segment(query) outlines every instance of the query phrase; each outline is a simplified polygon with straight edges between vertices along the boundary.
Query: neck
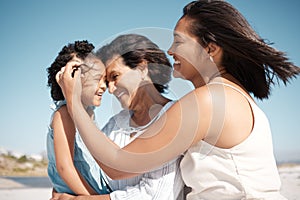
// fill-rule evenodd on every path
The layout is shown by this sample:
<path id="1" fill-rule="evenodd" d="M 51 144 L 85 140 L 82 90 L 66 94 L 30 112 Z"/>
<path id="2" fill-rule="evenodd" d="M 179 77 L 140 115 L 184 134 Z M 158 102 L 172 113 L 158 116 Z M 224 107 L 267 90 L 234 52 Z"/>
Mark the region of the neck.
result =
<path id="1" fill-rule="evenodd" d="M 206 81 L 199 75 L 200 76 L 196 77 L 192 80 L 191 81 L 194 87 L 194 88 L 198 88 L 206 84 Z"/>
<path id="2" fill-rule="evenodd" d="M 226 69 L 224 68 L 219 68 L 217 71 L 213 72 L 208 76 L 202 78 L 202 76 L 198 74 L 197 77 L 196 77 L 191 81 L 196 89 L 197 88 L 198 88 L 207 84 L 208 83 L 209 83 L 216 78 L 225 76 L 227 73 Z"/>
<path id="3" fill-rule="evenodd" d="M 156 89 L 153 84 L 146 84 L 139 88 L 130 107 L 133 112 L 133 115 L 132 115 L 130 124 L 133 126 L 142 126 L 148 124 L 159 112 L 164 105 L 170 101 L 170 99 L 168 99 L 161 95 Z"/>
<path id="4" fill-rule="evenodd" d="M 208 80 L 208 83 L 212 81 L 214 79 L 218 77 L 223 77 L 226 73 L 227 75 L 227 72 L 225 68 L 220 68 L 219 70 L 211 75 Z"/>

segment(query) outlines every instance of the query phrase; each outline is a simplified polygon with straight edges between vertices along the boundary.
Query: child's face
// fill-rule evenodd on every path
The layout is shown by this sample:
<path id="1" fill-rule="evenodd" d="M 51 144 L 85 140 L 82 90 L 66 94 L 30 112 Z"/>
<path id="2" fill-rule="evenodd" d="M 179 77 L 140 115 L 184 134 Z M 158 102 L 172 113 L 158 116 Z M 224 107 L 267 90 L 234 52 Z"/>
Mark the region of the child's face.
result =
<path id="1" fill-rule="evenodd" d="M 88 56 L 84 61 L 84 65 L 81 65 L 82 73 L 84 75 L 82 79 L 82 93 L 81 98 L 82 102 L 85 107 L 90 106 L 100 106 L 102 98 L 102 96 L 106 89 L 106 76 L 105 67 L 101 60 L 98 59 L 94 57 Z"/>

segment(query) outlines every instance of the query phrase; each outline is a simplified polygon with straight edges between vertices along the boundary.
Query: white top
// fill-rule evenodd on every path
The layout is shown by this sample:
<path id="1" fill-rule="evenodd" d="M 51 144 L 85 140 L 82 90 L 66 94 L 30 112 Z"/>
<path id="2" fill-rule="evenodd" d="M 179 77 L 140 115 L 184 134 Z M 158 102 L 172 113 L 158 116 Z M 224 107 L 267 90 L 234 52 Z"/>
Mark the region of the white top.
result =
<path id="1" fill-rule="evenodd" d="M 176 159 L 157 169 L 150 172 L 146 173 L 140 175 L 129 179 L 117 180 L 112 180 L 108 178 L 108 183 L 114 192 L 110 193 L 110 198 L 113 200 L 145 200 L 149 199 L 154 200 L 171 200 L 176 199 L 183 200 L 182 191 L 184 185 L 180 173 L 180 169 L 179 165 L 180 159 Z M 121 147 L 125 146 L 131 142 L 143 132 L 143 129 L 146 129 L 151 123 L 159 118 L 174 102 L 169 102 L 164 106 L 156 117 L 150 122 L 146 125 L 141 127 L 136 128 L 130 126 L 129 121 L 130 123 L 131 112 L 124 110 L 112 117 L 102 130 L 108 137 Z M 130 133 L 135 133 L 138 132 L 134 137 L 130 137 Z"/>
<path id="2" fill-rule="evenodd" d="M 241 143 L 229 149 L 218 148 L 202 140 L 196 145 L 190 148 L 186 153 L 180 164 L 183 179 L 186 185 L 193 189 L 187 196 L 187 200 L 214 199 L 222 200 L 233 199 L 284 199 L 279 193 L 281 184 L 273 152 L 272 138 L 269 123 L 267 118 L 263 112 L 254 102 L 251 98 L 247 97 L 244 93 L 228 84 L 220 83 L 211 83 L 214 84 L 222 84 L 235 90 L 242 94 L 249 102 L 252 109 L 254 120 L 253 130 L 249 136 Z"/>

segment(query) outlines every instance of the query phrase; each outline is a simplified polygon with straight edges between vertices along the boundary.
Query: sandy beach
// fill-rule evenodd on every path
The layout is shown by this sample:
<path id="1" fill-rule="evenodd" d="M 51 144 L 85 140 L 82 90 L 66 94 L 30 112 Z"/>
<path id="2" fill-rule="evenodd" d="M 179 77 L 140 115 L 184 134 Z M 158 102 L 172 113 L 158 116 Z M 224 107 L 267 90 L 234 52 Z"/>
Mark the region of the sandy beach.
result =
<path id="1" fill-rule="evenodd" d="M 22 199 L 39 200 L 45 200 L 50 199 L 52 190 L 51 188 L 50 183 L 45 184 L 45 183 L 34 182 L 30 184 L 23 183 L 10 178 L 11 177 L 0 177 L 0 199 L 3 200 L 18 200 Z"/>
<path id="2" fill-rule="evenodd" d="M 290 200 L 299 200 L 300 198 L 300 165 L 283 165 L 278 168 L 282 184 L 281 190 L 281 194 Z"/>
<path id="3" fill-rule="evenodd" d="M 36 177 L 20 179 L 16 177 L 0 177 L 0 200 L 18 200 L 22 199 L 39 200 L 46 200 L 50 199 L 51 195 L 51 185 L 47 177 Z M 282 183 L 281 193 L 289 200 L 300 200 L 300 165 L 296 165 L 290 164 L 292 165 L 283 165 L 279 167 L 279 171 Z"/>
<path id="4" fill-rule="evenodd" d="M 24 188 L 20 189 L 0 189 L 0 199 L 3 200 L 18 200 L 22 199 L 31 200 L 46 200 L 50 199 L 51 195 L 51 189 L 49 188 Z"/>

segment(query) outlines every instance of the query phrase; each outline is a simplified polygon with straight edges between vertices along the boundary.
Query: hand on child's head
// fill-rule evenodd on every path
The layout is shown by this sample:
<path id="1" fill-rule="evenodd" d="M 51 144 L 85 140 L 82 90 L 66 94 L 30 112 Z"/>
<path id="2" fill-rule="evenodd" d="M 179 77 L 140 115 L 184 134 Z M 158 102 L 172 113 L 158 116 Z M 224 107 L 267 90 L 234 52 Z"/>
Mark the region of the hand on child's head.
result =
<path id="1" fill-rule="evenodd" d="M 65 65 L 67 66 L 62 67 L 58 73 L 57 71 L 56 77 L 55 77 L 58 84 L 61 86 L 61 81 L 62 83 L 63 76 L 65 76 L 65 73 L 69 73 L 67 72 L 65 72 L 68 67 L 68 70 L 72 69 L 71 77 L 73 78 L 76 70 L 77 72 L 79 68 L 78 66 L 80 66 L 82 62 L 80 61 L 76 61 L 72 60 L 70 61 Z"/>
<path id="2" fill-rule="evenodd" d="M 75 58 L 73 59 L 67 63 L 67 65 L 71 65 L 72 66 L 72 70 L 71 77 L 73 78 L 75 74 L 75 72 L 79 70 L 79 68 L 81 68 L 82 63 L 83 65 L 83 61 L 77 58 Z"/>

